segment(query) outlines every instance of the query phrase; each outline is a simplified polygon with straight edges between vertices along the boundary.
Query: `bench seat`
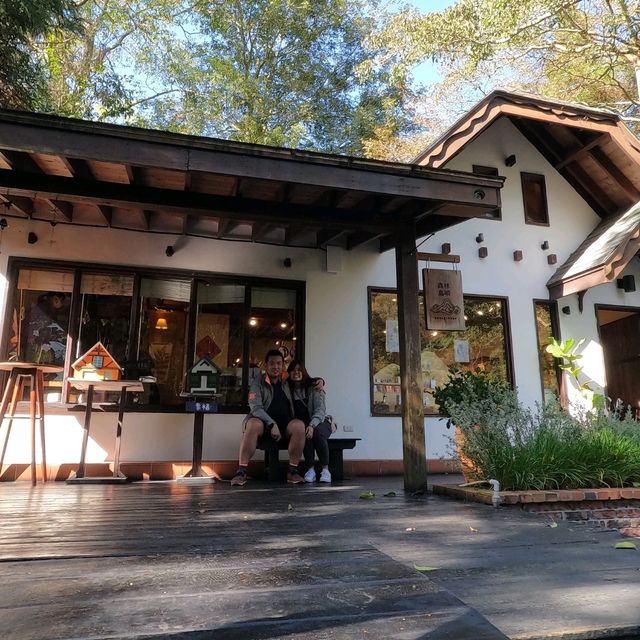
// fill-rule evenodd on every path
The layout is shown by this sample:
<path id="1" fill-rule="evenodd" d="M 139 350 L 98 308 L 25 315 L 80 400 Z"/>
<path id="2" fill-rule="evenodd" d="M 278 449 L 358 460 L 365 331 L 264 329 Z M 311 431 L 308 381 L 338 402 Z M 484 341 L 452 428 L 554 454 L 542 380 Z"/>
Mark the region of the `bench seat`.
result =
<path id="1" fill-rule="evenodd" d="M 329 449 L 329 469 L 332 475 L 333 480 L 340 481 L 344 479 L 344 472 L 343 453 L 345 449 L 354 449 L 357 443 L 362 438 L 338 438 L 332 437 L 328 439 Z M 271 480 L 279 477 L 279 452 L 288 448 L 287 442 L 283 440 L 277 442 L 260 437 L 257 448 L 264 451 L 265 469 L 267 479 Z"/>

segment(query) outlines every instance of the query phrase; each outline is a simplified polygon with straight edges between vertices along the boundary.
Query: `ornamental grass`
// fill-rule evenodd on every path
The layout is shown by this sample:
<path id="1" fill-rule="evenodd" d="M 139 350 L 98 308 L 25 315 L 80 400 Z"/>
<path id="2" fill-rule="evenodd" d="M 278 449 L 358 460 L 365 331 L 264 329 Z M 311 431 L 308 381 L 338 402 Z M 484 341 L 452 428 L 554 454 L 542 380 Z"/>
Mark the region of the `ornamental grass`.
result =
<path id="1" fill-rule="evenodd" d="M 546 490 L 634 486 L 640 484 L 640 426 L 628 411 L 608 411 L 601 409 L 572 415 L 554 403 L 531 410 L 521 405 L 514 391 L 502 388 L 484 397 L 472 396 L 447 403 L 446 409 L 451 421 L 462 433 L 461 453 L 470 460 L 478 479 L 498 479 L 503 490 Z"/>

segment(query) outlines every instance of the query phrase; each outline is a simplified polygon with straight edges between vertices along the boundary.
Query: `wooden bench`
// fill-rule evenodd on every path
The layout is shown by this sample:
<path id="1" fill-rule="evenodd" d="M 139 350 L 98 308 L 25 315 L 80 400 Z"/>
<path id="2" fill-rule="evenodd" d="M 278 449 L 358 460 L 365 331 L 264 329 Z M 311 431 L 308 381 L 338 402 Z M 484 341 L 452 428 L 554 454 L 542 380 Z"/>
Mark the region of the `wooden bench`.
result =
<path id="1" fill-rule="evenodd" d="M 328 439 L 329 449 L 329 469 L 332 475 L 333 480 L 340 481 L 344 479 L 344 474 L 343 453 L 345 449 L 354 449 L 357 443 L 362 438 L 336 438 L 332 437 Z M 283 439 L 279 442 L 271 441 L 260 437 L 257 448 L 264 451 L 265 472 L 268 480 L 280 478 L 280 469 L 279 452 L 288 448 L 287 444 Z"/>

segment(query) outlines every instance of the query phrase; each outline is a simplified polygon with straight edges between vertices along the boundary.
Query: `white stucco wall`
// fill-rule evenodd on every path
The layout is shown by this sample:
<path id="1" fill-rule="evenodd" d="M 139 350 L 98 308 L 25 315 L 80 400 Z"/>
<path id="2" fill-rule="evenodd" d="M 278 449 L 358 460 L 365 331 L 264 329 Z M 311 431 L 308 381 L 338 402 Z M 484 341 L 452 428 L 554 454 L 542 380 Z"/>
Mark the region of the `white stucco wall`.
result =
<path id="1" fill-rule="evenodd" d="M 306 362 L 311 372 L 327 379 L 328 407 L 340 424 L 353 426 L 353 436 L 363 438 L 356 449 L 345 454 L 352 459 L 402 459 L 401 419 L 370 416 L 367 286 L 395 287 L 395 259 L 393 251 L 380 255 L 373 245 L 343 253 L 340 273 L 326 273 L 324 251 L 231 242 L 190 237 L 181 239 L 172 258 L 165 257 L 165 246 L 177 243 L 175 236 L 57 225 L 52 233 L 51 225 L 10 219 L 0 247 L 0 273 L 6 273 L 8 256 L 65 259 L 84 262 L 186 269 L 306 281 Z M 502 221 L 469 220 L 433 236 L 420 245 L 420 252 L 439 252 L 442 243 L 450 242 L 453 253 L 460 255 L 465 293 L 508 297 L 516 381 L 523 401 L 533 403 L 542 399 L 537 355 L 533 300 L 549 298 L 545 282 L 599 221 L 598 217 L 549 164 L 506 119 L 494 125 L 451 161 L 448 168 L 470 171 L 473 163 L 496 167 L 506 180 L 502 195 Z M 180 414 L 134 414 L 126 417 L 121 460 L 130 461 L 189 459 L 191 455 L 192 417 Z M 584 313 L 579 315 L 575 295 L 559 303 L 572 308 L 571 316 L 560 314 L 563 336 L 586 337 L 589 343 L 598 341 L 593 303 L 640 304 L 640 293 L 622 295 L 613 285 L 604 285 L 587 293 Z M 237 456 L 241 415 L 215 415 L 205 417 L 204 459 L 230 460 Z M 79 456 L 82 414 L 48 417 L 47 449 L 50 462 L 76 462 Z M 526 225 L 524 219 L 520 178 L 520 171 L 545 174 L 550 226 Z M 102 461 L 112 456 L 115 414 L 96 414 L 93 419 L 88 461 Z M 445 421 L 428 417 L 426 424 L 428 458 L 448 457 Z M 26 426 L 19 425 L 8 452 L 7 462 L 27 462 Z M 589 344 L 588 375 L 597 380 L 603 380 L 601 353 L 597 344 Z M 26 243 L 27 232 L 35 231 L 41 240 L 33 246 Z M 504 167 L 504 157 L 516 154 L 516 166 Z M 546 263 L 549 252 L 558 255 L 557 267 Z M 478 246 L 488 247 L 488 258 L 478 258 Z M 513 251 L 522 250 L 525 258 L 520 262 L 513 261 Z M 283 268 L 284 257 L 292 258 L 292 268 Z M 486 241 L 480 246 L 474 238 L 482 232 Z M 545 239 L 551 245 L 547 252 L 539 247 Z M 6 279 L 3 288 L 3 307 L 6 300 Z M 639 276 L 636 262 L 630 271 Z"/>

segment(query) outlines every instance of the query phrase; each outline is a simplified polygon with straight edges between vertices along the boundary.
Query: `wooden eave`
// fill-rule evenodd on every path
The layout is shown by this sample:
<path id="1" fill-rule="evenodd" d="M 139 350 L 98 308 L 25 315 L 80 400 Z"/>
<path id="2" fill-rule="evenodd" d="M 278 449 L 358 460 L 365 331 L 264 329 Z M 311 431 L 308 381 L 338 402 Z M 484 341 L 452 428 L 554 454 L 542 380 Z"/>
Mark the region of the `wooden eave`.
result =
<path id="1" fill-rule="evenodd" d="M 617 214 L 627 209 L 640 199 L 640 143 L 615 113 L 526 94 L 498 90 L 489 94 L 414 161 L 423 166 L 440 169 L 502 116 L 508 118 L 515 126 L 602 218 Z"/>
<path id="2" fill-rule="evenodd" d="M 336 243 L 347 249 L 376 241 L 382 249 L 392 247 L 398 224 L 416 225 L 418 235 L 432 226 L 443 228 L 467 218 L 487 215 L 499 208 L 502 179 L 415 166 L 262 146 L 0 109 L 0 205 L 4 202 L 4 217 L 27 218 L 50 222 L 270 243 L 279 245 L 320 247 Z"/>

